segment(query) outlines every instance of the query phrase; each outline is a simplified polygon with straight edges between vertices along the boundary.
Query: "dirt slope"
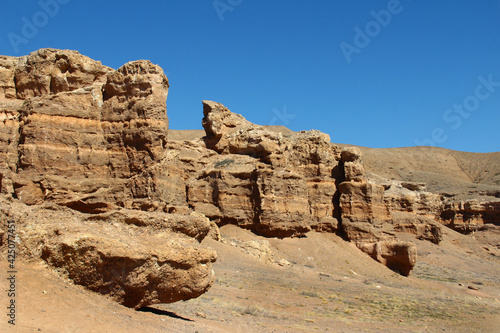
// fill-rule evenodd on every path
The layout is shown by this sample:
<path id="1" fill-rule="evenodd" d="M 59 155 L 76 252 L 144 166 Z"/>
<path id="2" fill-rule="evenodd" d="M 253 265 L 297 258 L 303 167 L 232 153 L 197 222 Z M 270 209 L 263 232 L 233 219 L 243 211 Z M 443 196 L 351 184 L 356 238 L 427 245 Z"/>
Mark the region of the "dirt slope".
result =
<path id="1" fill-rule="evenodd" d="M 406 279 L 374 261 L 351 244 L 334 235 L 311 233 L 304 238 L 286 239 L 265 239 L 234 226 L 222 227 L 223 243 L 206 239 L 204 243 L 218 251 L 219 259 L 215 267 L 217 282 L 209 292 L 199 298 L 184 302 L 154 306 L 145 312 L 131 310 L 61 279 L 38 263 L 18 263 L 19 304 L 16 327 L 8 327 L 4 319 L 0 324 L 0 332 L 246 332 L 408 332 L 497 332 L 500 325 L 500 266 L 497 258 L 487 254 L 474 239 L 448 230 L 441 245 L 437 246 L 425 241 L 411 240 L 418 243 L 420 260 L 412 275 Z M 251 254 L 240 244 L 269 241 L 262 249 L 272 256 L 268 262 Z M 7 270 L 2 260 L 0 269 Z"/>

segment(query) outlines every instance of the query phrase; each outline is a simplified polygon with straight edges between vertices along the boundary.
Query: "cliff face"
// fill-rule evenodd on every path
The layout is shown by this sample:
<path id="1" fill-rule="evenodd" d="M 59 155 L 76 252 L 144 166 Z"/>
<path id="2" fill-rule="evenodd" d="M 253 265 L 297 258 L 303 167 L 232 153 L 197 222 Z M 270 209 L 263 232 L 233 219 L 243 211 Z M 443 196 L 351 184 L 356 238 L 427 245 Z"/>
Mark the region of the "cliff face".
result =
<path id="1" fill-rule="evenodd" d="M 189 180 L 187 198 L 190 206 L 222 224 L 235 224 L 252 230 L 261 235 L 277 237 L 300 236 L 311 230 L 335 232 L 338 226 L 338 204 L 332 199 L 337 191 L 335 170 L 339 171 L 340 149 L 329 142 L 329 136 L 316 131 L 304 132 L 292 137 L 285 137 L 280 133 L 275 133 L 247 121 L 240 115 L 232 113 L 221 104 L 205 100 L 203 124 L 207 135 L 205 139 L 207 147 L 219 153 L 212 164 Z"/>
<path id="2" fill-rule="evenodd" d="M 148 197 L 150 177 L 145 171 L 163 158 L 168 125 L 165 107 L 168 90 L 168 81 L 161 68 L 146 61 L 131 62 L 115 71 L 75 52 L 44 49 L 14 61 L 15 58 L 4 58 L 10 64 L 17 63 L 4 70 L 4 81 L 10 78 L 14 84 L 9 84 L 2 99 L 2 112 L 5 119 L 0 129 L 2 153 L 6 157 L 2 166 L 2 193 L 11 193 L 26 204 L 39 204 L 48 200 L 88 213 L 101 212 L 118 205 L 132 204 Z"/>
<path id="3" fill-rule="evenodd" d="M 215 253 L 198 245 L 214 226 L 203 216 L 179 216 L 158 212 L 141 212 L 136 209 L 151 210 L 170 189 L 169 177 L 158 167 L 166 157 L 168 122 L 166 111 L 168 81 L 161 68 L 147 61 L 130 62 L 115 71 L 74 51 L 43 49 L 24 57 L 0 57 L 0 188 L 6 199 L 2 199 L 2 224 L 9 219 L 17 221 L 23 248 L 20 252 L 28 256 L 41 258 L 68 277 L 92 290 L 108 295 L 126 306 L 139 307 L 160 302 L 169 302 L 196 297 L 208 290 L 214 280 L 212 269 Z"/>
<path id="4" fill-rule="evenodd" d="M 138 307 L 160 302 L 171 302 L 198 296 L 207 290 L 214 281 L 212 265 L 216 257 L 214 252 L 198 245 L 206 237 L 219 238 L 217 225 L 234 224 L 267 237 L 299 237 L 312 230 L 339 234 L 381 263 L 404 275 L 409 275 L 416 261 L 416 246 L 397 239 L 398 232 L 413 233 L 419 238 L 438 244 L 442 238 L 440 221 L 470 221 L 469 216 L 497 221 L 499 207 L 476 208 L 453 205 L 445 206 L 441 196 L 427 192 L 417 183 L 376 184 L 367 180 L 359 148 L 343 148 L 331 143 L 328 135 L 315 130 L 298 133 L 284 133 L 250 123 L 242 116 L 231 112 L 219 102 L 203 101 L 203 121 L 206 137 L 187 141 L 169 141 L 166 102 L 169 84 L 161 68 L 147 61 L 133 61 L 115 71 L 74 51 L 43 49 L 24 57 L 0 57 L 0 190 L 3 195 L 1 213 L 6 219 L 18 219 L 27 257 L 41 258 L 68 277 L 92 290 L 109 295 L 124 305 Z"/>

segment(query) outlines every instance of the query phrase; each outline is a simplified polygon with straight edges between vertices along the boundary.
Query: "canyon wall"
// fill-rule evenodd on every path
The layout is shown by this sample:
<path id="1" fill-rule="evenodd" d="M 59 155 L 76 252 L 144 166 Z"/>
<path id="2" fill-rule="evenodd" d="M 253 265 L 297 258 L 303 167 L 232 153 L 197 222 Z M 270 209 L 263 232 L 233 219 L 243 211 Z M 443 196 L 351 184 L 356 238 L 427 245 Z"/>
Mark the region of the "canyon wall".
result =
<path id="1" fill-rule="evenodd" d="M 410 182 L 377 183 L 367 178 L 359 148 L 336 146 L 328 135 L 314 130 L 295 133 L 284 133 L 253 124 L 216 101 L 203 101 L 203 117 L 204 137 L 187 141 L 169 141 L 166 105 L 169 83 L 161 68 L 146 60 L 134 61 L 114 70 L 74 51 L 43 49 L 24 57 L 0 57 L 0 182 L 2 223 L 9 219 L 19 220 L 24 255 L 31 258 L 40 258 L 63 275 L 94 291 L 108 295 L 124 305 L 137 308 L 160 302 L 173 302 L 198 296 L 209 289 L 214 279 L 212 268 L 217 254 L 199 244 L 206 237 L 218 238 L 218 226 L 233 224 L 267 237 L 302 237 L 311 231 L 335 233 L 354 243 L 377 261 L 404 275 L 409 275 L 418 257 L 415 244 L 398 240 L 397 233 L 406 232 L 439 245 L 442 238 L 442 223 L 466 231 L 473 225 L 498 222 L 499 204 L 446 204 L 440 195 L 427 192 L 424 185 Z"/>

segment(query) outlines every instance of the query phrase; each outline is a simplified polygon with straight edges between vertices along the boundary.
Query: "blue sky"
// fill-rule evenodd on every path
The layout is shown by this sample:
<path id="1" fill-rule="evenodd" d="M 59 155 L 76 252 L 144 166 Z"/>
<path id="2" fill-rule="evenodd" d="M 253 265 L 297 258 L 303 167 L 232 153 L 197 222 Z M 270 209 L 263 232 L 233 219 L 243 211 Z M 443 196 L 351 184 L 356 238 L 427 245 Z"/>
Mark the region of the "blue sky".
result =
<path id="1" fill-rule="evenodd" d="M 434 145 L 457 150 L 480 152 L 500 151 L 500 0 L 380 0 L 353 1 L 313 0 L 308 2 L 295 0 L 195 0 L 133 1 L 57 0 L 23 1 L 2 0 L 0 16 L 0 54 L 20 56 L 44 47 L 74 49 L 115 69 L 131 60 L 148 59 L 164 68 L 171 84 L 167 106 L 171 129 L 201 129 L 202 99 L 216 100 L 255 123 L 284 125 L 294 130 L 318 129 L 329 134 L 334 142 L 373 147 L 390 147 Z M 37 31 L 25 28 L 32 23 Z"/>

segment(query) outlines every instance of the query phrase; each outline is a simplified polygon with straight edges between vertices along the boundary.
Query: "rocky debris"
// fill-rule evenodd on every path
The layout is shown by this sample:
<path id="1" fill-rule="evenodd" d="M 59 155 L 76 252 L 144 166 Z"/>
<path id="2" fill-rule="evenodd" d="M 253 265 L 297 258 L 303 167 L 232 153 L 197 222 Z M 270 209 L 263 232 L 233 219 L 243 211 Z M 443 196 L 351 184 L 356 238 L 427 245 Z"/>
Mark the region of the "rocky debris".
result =
<path id="1" fill-rule="evenodd" d="M 402 182 L 401 185 L 402 187 L 412 191 L 416 191 L 425 192 L 427 191 L 427 188 L 425 183 L 409 182 Z"/>
<path id="2" fill-rule="evenodd" d="M 285 259 L 281 259 L 276 263 L 280 266 L 283 267 L 287 267 L 292 266 L 292 263 L 289 261 Z"/>
<path id="3" fill-rule="evenodd" d="M 500 226 L 495 225 L 491 224 L 486 224 L 477 231 L 473 233 L 472 237 L 477 240 L 483 245 L 483 249 L 487 251 L 491 255 L 495 256 L 500 257 Z"/>
<path id="4" fill-rule="evenodd" d="M 224 243 L 242 249 L 243 252 L 249 255 L 254 257 L 263 262 L 268 262 L 272 261 L 273 254 L 271 250 L 269 241 L 265 240 L 255 240 L 243 241 L 236 238 L 229 238 L 227 239 L 223 238 L 222 241 Z"/>

